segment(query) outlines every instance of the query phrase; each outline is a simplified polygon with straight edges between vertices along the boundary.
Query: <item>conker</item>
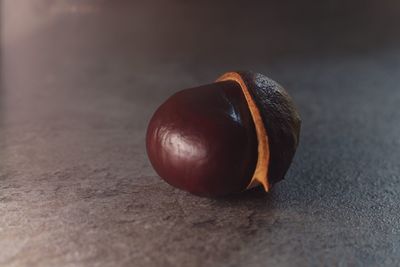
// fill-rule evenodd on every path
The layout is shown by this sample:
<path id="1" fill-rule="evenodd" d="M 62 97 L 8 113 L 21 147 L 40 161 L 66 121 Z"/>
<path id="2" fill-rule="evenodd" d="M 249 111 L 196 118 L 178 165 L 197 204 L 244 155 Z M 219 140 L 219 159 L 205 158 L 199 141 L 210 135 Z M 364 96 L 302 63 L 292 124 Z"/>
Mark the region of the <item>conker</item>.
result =
<path id="1" fill-rule="evenodd" d="M 250 72 L 230 72 L 221 76 L 214 83 L 180 91 L 168 98 L 157 110 L 151 119 L 147 129 L 146 142 L 147 153 L 151 163 L 158 174 L 167 182 L 173 186 L 200 196 L 220 196 L 240 192 L 258 185 L 262 185 L 265 191 L 269 191 L 272 185 L 283 179 L 288 169 L 298 145 L 301 121 L 298 113 L 288 93 L 278 84 L 262 74 Z"/>

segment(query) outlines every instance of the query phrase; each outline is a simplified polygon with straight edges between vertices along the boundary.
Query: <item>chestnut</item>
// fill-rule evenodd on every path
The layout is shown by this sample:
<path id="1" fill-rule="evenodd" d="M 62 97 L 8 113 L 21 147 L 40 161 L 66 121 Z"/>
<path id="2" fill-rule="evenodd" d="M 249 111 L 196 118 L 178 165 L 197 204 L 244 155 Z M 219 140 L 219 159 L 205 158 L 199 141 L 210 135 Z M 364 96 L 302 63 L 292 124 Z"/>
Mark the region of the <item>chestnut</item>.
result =
<path id="1" fill-rule="evenodd" d="M 168 98 L 156 111 L 149 122 L 146 137 L 146 146 L 149 159 L 156 172 L 167 182 L 173 186 L 200 196 L 216 197 L 239 192 L 259 185 L 263 186 L 265 191 L 269 191 L 272 185 L 283 179 L 288 169 L 298 145 L 301 120 L 292 100 L 286 91 L 278 84 L 262 74 L 245 71 L 241 72 L 230 72 L 223 75 L 213 83 L 180 91 Z"/>

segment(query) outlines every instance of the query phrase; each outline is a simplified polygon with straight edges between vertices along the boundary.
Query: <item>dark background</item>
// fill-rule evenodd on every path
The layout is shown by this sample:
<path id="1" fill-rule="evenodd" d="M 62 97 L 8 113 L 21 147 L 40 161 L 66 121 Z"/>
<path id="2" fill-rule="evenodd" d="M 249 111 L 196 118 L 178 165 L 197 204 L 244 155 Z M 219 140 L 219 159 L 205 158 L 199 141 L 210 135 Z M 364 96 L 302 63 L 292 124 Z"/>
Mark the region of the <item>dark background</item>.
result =
<path id="1" fill-rule="evenodd" d="M 1 4 L 0 135 L 0 266 L 398 266 L 400 262 L 400 182 L 399 178 L 400 136 L 400 1 L 162 1 L 28 0 L 24 1 L 2 0 Z M 148 120 L 156 108 L 171 94 L 181 89 L 211 82 L 224 72 L 237 69 L 252 70 L 266 74 L 286 87 L 296 102 L 303 120 L 300 146 L 286 179 L 266 195 L 257 190 L 221 199 L 200 198 L 170 187 L 157 176 L 148 162 L 144 147 L 144 136 Z"/>

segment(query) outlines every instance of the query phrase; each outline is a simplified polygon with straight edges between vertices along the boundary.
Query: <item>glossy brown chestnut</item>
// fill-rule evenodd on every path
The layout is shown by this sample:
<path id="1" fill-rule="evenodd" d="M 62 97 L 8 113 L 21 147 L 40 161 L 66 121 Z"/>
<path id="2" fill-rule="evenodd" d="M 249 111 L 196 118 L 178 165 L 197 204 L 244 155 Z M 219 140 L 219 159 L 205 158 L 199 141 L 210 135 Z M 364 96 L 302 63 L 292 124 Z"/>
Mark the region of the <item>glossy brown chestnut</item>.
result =
<path id="1" fill-rule="evenodd" d="M 167 182 L 173 186 L 201 196 L 220 196 L 240 192 L 257 185 L 262 185 L 267 192 L 272 185 L 283 178 L 291 162 L 298 144 L 300 125 L 300 119 L 291 99 L 284 89 L 276 83 L 265 76 L 257 73 L 245 72 L 231 72 L 223 75 L 214 83 L 198 87 L 183 90 L 173 95 L 157 109 L 149 124 L 146 139 L 146 146 L 149 159 L 157 173 Z"/>

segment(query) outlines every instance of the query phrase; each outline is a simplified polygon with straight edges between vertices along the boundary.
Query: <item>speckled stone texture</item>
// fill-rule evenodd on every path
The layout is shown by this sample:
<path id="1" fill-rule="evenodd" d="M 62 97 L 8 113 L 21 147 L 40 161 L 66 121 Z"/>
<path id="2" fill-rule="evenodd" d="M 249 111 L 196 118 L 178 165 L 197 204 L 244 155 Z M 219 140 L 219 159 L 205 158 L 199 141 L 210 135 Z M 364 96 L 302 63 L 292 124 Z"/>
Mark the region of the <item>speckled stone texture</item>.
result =
<path id="1" fill-rule="evenodd" d="M 400 60 L 399 37 L 400 7 L 396 1 L 347 1 L 343 3 L 319 1 L 282 1 L 278 3 L 227 1 L 146 1 L 30 0 L 23 1 L 1 0 L 0 173 L 0 266 L 49 266 L 228 266 L 232 267 L 291 266 L 400 266 Z M 268 195 L 256 189 L 241 195 L 218 199 L 200 198 L 170 187 L 154 173 L 145 155 L 144 136 L 148 120 L 158 105 L 176 90 L 208 83 L 228 70 L 247 69 L 266 74 L 286 87 L 298 106 L 303 122 L 299 149 L 285 180 L 277 184 Z"/>

